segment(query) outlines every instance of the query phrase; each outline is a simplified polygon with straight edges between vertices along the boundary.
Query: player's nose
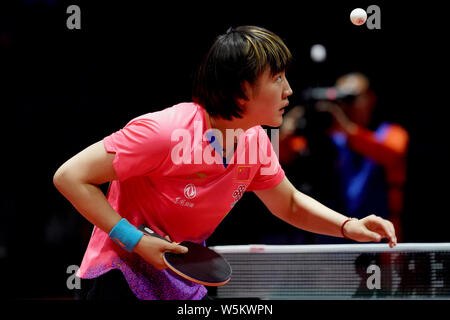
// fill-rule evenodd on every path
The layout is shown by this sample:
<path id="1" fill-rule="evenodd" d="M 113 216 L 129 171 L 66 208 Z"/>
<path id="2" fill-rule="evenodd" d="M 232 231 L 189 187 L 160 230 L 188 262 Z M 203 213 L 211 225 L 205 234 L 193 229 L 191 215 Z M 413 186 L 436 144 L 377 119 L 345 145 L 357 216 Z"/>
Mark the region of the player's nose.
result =
<path id="1" fill-rule="evenodd" d="M 286 98 L 292 95 L 293 93 L 293 91 L 289 84 L 288 80 L 286 78 L 285 81 L 285 85 L 283 91 L 283 98 Z"/>

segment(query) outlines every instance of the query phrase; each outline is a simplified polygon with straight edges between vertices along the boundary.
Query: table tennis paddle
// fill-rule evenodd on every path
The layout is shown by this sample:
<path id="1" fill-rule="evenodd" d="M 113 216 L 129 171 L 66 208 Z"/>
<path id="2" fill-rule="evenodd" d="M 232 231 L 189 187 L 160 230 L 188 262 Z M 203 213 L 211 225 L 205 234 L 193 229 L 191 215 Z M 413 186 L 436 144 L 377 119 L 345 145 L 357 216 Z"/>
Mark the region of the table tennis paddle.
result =
<path id="1" fill-rule="evenodd" d="M 219 286 L 224 285 L 230 281 L 232 272 L 231 267 L 227 261 L 218 253 L 200 244 L 188 241 L 184 241 L 179 244 L 188 248 L 188 252 L 184 254 L 180 254 L 169 252 L 164 252 L 163 257 L 164 261 L 168 268 L 180 276 L 191 281 L 207 286 Z M 160 238 L 161 239 L 170 242 L 170 241 L 159 235 L 145 225 L 140 225 L 138 229 L 148 235 Z"/>

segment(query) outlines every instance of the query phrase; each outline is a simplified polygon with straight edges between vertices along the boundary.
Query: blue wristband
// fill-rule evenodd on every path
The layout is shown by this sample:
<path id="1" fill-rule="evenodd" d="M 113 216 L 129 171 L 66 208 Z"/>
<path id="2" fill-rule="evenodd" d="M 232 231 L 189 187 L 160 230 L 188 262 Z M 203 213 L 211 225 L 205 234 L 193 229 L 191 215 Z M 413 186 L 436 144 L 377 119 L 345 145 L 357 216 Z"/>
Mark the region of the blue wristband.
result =
<path id="1" fill-rule="evenodd" d="M 132 252 L 134 248 L 137 244 L 143 235 L 143 232 L 139 231 L 136 227 L 131 224 L 123 217 L 113 228 L 109 233 L 109 237 L 123 248 L 129 252 Z"/>

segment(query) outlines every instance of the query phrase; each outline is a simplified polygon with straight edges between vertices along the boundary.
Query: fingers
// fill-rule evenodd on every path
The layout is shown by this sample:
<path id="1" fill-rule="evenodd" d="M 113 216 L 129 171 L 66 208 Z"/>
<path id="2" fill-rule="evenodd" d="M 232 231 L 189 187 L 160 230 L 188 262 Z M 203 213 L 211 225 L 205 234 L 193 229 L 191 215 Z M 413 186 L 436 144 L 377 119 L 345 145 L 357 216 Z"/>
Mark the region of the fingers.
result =
<path id="1" fill-rule="evenodd" d="M 173 242 L 168 234 L 167 236 L 166 234 L 165 239 L 170 242 L 170 245 L 166 246 L 167 247 L 163 250 L 175 253 L 179 253 L 184 254 L 182 253 L 187 253 L 188 249 L 186 247 L 182 246 L 179 245 L 179 242 Z"/>
<path id="2" fill-rule="evenodd" d="M 395 233 L 395 229 L 391 221 L 385 220 L 388 225 L 388 234 L 389 244 L 391 248 L 395 246 L 396 246 L 397 242 L 396 234 Z"/>
<path id="3" fill-rule="evenodd" d="M 171 252 L 179 254 L 187 253 L 188 249 L 186 247 L 178 245 L 180 244 L 176 242 L 172 242 L 171 237 L 170 239 L 169 235 L 165 235 L 167 236 L 164 236 L 165 241 L 162 243 L 162 247 L 160 249 L 161 252 Z M 163 239 L 163 237 L 160 237 L 160 239 Z M 158 239 L 158 237 L 154 237 L 157 239 Z"/>
<path id="4" fill-rule="evenodd" d="M 164 251 L 166 252 L 170 252 L 178 254 L 184 254 L 188 252 L 188 248 L 175 243 L 169 243 L 165 246 Z"/>
<path id="5" fill-rule="evenodd" d="M 368 241 L 372 241 L 377 242 L 381 241 L 382 237 L 381 235 L 375 232 L 369 230 L 365 230 L 364 235 L 366 238 L 367 236 Z"/>
<path id="6" fill-rule="evenodd" d="M 159 270 L 167 269 L 167 266 L 163 257 L 164 252 L 185 253 L 189 250 L 185 247 L 174 243 L 169 242 L 165 239 L 160 238 L 155 236 L 148 235 L 141 238 L 135 248 L 135 252 L 141 256 L 145 260 Z"/>
<path id="7" fill-rule="evenodd" d="M 389 240 L 389 244 L 391 248 L 395 246 L 397 242 L 396 234 L 395 233 L 395 229 L 393 225 L 390 221 L 380 218 L 378 219 L 381 219 L 380 224 L 382 228 L 382 230 L 383 236 Z"/>
<path id="8" fill-rule="evenodd" d="M 188 249 L 186 247 L 179 245 L 175 243 L 171 243 L 165 242 L 163 246 L 161 247 L 160 252 L 160 258 L 158 262 L 153 265 L 159 270 L 162 270 L 167 268 L 167 266 L 163 257 L 163 253 L 166 252 L 170 252 L 178 254 L 183 254 L 187 253 Z"/>
<path id="9" fill-rule="evenodd" d="M 389 221 L 380 217 L 373 215 L 372 215 L 368 217 L 370 222 L 366 227 L 371 231 L 378 234 L 380 236 L 389 240 L 389 245 L 391 248 L 395 246 L 397 244 L 397 240 L 395 232 L 395 229 L 392 223 Z"/>

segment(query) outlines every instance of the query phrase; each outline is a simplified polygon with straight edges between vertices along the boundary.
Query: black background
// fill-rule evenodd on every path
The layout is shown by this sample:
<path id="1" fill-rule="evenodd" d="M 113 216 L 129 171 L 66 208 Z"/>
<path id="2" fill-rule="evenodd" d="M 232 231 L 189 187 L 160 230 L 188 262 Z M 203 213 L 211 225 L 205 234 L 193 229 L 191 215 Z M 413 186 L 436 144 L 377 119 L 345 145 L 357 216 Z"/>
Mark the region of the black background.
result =
<path id="1" fill-rule="evenodd" d="M 295 57 L 295 62 L 287 75 L 294 92 L 290 106 L 300 103 L 298 93 L 310 86 L 331 86 L 339 75 L 353 70 L 367 74 L 379 99 L 378 112 L 386 119 L 400 123 L 409 131 L 411 141 L 408 158 L 408 178 L 405 197 L 405 213 L 402 220 L 405 242 L 450 242 L 447 221 L 447 169 L 448 61 L 446 13 L 439 5 L 430 3 L 353 1 L 340 2 L 306 1 L 265 2 L 257 1 L 162 2 L 155 5 L 142 1 L 2 1 L 0 12 L 1 88 L 1 159 L 3 194 L 0 204 L 0 247 L 4 248 L 0 260 L 0 281 L 3 294 L 9 299 L 63 297 L 72 295 L 66 286 L 66 268 L 70 265 L 79 265 L 92 228 L 53 187 L 52 175 L 63 162 L 80 150 L 119 129 L 135 116 L 162 109 L 183 101 L 190 101 L 192 73 L 216 36 L 231 27 L 246 24 L 259 25 L 273 31 L 283 38 Z M 259 242 L 262 234 L 274 229 L 290 228 L 270 215 L 253 194 L 247 194 L 222 223 L 210 240 L 210 244 L 242 244 Z M 381 8 L 381 30 L 369 30 L 365 25 L 357 27 L 349 22 L 349 13 L 356 7 L 366 8 L 373 3 Z M 72 4 L 80 5 L 81 12 L 81 30 L 70 30 L 66 27 L 67 7 Z M 321 42 L 327 49 L 327 60 L 320 64 L 312 62 L 309 55 L 310 46 Z"/>

